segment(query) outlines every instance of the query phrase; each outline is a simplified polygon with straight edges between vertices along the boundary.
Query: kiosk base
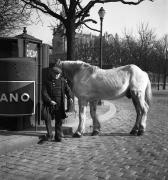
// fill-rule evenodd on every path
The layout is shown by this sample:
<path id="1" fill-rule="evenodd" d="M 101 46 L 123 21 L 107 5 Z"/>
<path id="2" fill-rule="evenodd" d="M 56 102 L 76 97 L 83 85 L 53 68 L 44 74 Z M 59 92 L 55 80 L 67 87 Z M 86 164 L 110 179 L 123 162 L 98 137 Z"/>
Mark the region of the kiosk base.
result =
<path id="1" fill-rule="evenodd" d="M 0 117 L 0 130 L 4 130 L 17 131 L 23 130 L 28 128 L 32 127 L 31 121 L 30 117 Z"/>

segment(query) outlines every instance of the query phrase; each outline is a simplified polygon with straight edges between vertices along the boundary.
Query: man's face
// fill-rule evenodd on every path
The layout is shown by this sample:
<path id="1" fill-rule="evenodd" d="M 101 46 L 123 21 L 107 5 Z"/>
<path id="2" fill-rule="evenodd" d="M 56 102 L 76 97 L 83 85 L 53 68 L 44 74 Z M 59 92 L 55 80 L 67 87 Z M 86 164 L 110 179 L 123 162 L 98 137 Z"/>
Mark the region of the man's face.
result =
<path id="1" fill-rule="evenodd" d="M 55 79 L 59 79 L 61 75 L 62 74 L 59 73 L 55 74 Z"/>

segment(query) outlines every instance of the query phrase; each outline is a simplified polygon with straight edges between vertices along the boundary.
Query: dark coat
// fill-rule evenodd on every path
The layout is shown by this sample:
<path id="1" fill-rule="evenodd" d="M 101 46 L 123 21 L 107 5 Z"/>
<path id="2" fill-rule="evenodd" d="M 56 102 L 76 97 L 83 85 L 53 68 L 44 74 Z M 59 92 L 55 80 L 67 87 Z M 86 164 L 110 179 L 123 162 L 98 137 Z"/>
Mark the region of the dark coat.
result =
<path id="1" fill-rule="evenodd" d="M 65 109 L 65 95 L 67 96 L 67 100 L 68 99 L 72 98 L 72 94 L 70 89 L 66 81 L 63 77 L 61 77 L 57 80 L 53 78 L 53 71 L 49 69 L 47 81 L 43 82 L 42 90 L 42 94 L 43 106 L 47 106 L 52 117 L 51 118 L 51 119 L 55 118 L 62 119 L 66 118 Z M 51 102 L 52 100 L 56 102 L 57 104 L 55 107 L 51 106 Z"/>

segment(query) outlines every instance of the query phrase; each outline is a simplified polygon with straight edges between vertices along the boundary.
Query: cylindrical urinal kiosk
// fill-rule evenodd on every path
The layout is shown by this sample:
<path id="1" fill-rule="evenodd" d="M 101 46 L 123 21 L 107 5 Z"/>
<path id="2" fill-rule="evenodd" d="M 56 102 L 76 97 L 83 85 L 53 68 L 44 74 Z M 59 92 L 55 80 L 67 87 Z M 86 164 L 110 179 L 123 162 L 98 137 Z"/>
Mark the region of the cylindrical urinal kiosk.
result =
<path id="1" fill-rule="evenodd" d="M 34 58 L 0 58 L 0 126 L 2 123 L 4 127 L 5 126 L 9 129 L 21 129 L 24 127 L 18 127 L 17 122 L 20 126 L 24 126 L 24 122 L 25 124 L 28 119 L 30 120 L 33 117 L 35 120 L 35 110 L 37 101 L 36 98 L 36 90 L 35 92 L 36 84 L 36 62 Z M 8 124 L 10 127 L 8 128 Z"/>

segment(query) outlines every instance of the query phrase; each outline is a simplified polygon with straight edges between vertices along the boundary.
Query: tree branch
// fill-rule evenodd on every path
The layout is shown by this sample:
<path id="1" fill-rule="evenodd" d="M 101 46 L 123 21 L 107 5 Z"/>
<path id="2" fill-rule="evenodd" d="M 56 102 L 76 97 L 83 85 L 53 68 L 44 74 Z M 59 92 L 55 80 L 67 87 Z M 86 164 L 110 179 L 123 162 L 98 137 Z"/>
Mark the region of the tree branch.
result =
<path id="1" fill-rule="evenodd" d="M 115 2 L 120 2 L 124 4 L 133 5 L 137 5 L 146 0 L 137 0 L 136 2 L 132 1 L 118 0 L 101 0 L 98 2 L 96 3 L 102 3 Z M 148 1 L 152 1 L 154 0 L 150 0 Z"/>
<path id="2" fill-rule="evenodd" d="M 76 24 L 75 22 L 75 27 L 78 28 L 78 26 L 79 26 L 86 23 L 87 22 L 91 22 L 95 24 L 98 24 L 96 23 L 98 22 L 93 19 L 86 19 L 82 21 L 80 19 Z"/>
<path id="3" fill-rule="evenodd" d="M 91 0 L 85 7 L 81 9 L 80 14 L 79 12 L 78 17 L 85 16 L 93 6 L 97 3 L 103 3 L 116 2 L 120 2 L 124 4 L 133 5 L 137 5 L 146 0 L 137 0 L 136 2 L 134 1 L 117 0 Z M 155 1 L 153 0 L 148 0 L 151 1 Z"/>
<path id="4" fill-rule="evenodd" d="M 58 19 L 62 22 L 63 22 L 63 25 L 65 23 L 65 19 L 60 15 L 51 10 L 46 4 L 41 2 L 42 1 L 36 0 L 20 0 L 34 8 L 39 10 L 46 14 L 46 13 L 49 14 L 54 17 Z"/>
<path id="5" fill-rule="evenodd" d="M 91 1 L 83 8 L 82 9 L 80 12 L 77 16 L 77 18 L 81 17 L 82 15 L 84 18 L 89 11 L 97 2 L 98 1 L 93 0 Z"/>
<path id="6" fill-rule="evenodd" d="M 58 0 L 59 3 L 62 4 L 65 11 L 66 16 L 68 13 L 68 7 L 66 3 L 66 0 Z"/>
<path id="7" fill-rule="evenodd" d="M 86 24 L 84 23 L 80 23 L 84 25 L 89 29 L 97 32 L 99 32 L 101 31 L 90 27 Z"/>

